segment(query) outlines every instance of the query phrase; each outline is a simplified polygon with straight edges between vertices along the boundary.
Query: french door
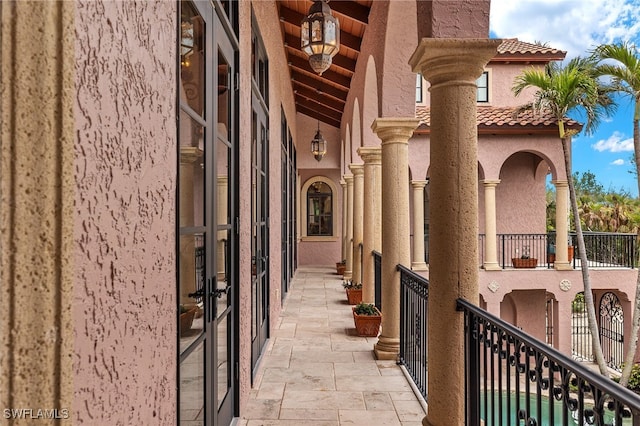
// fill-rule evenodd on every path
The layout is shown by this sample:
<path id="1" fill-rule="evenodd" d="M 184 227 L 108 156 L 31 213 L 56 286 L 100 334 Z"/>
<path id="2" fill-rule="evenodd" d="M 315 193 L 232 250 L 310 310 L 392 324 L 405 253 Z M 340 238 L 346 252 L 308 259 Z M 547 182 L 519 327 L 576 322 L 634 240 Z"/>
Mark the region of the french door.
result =
<path id="1" fill-rule="evenodd" d="M 234 373 L 237 355 L 237 294 L 238 290 L 237 257 L 238 241 L 234 226 L 237 220 L 237 97 L 235 81 L 237 57 L 233 33 L 228 33 L 232 3 L 201 1 L 180 1 L 179 53 L 180 57 L 179 98 L 180 113 L 179 124 L 178 232 L 179 236 L 178 271 L 179 327 L 178 413 L 180 425 L 229 425 L 234 417 L 237 389 L 237 382 Z"/>
<path id="2" fill-rule="evenodd" d="M 251 153 L 252 161 L 252 236 L 252 370 L 254 371 L 268 337 L 269 317 L 269 282 L 268 265 L 269 261 L 268 202 L 268 138 L 267 115 L 266 111 L 255 92 L 253 96 L 252 143 Z"/>

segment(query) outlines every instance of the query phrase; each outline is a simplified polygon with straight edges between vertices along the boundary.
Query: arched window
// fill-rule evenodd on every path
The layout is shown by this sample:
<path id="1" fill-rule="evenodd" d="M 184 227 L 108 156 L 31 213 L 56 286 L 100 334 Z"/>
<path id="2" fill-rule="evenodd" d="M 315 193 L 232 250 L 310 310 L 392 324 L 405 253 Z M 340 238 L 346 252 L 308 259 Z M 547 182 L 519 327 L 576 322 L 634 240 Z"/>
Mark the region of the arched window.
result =
<path id="1" fill-rule="evenodd" d="M 307 190 L 307 236 L 333 236 L 333 193 L 331 188 L 326 182 L 316 181 L 309 186 Z"/>

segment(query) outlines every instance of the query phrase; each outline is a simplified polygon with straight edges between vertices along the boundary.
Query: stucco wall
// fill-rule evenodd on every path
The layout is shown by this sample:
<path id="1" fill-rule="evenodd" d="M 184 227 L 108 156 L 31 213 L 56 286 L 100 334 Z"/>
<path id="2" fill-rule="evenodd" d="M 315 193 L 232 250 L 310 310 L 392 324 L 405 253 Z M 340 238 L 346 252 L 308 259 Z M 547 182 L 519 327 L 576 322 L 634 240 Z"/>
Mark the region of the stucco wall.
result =
<path id="1" fill-rule="evenodd" d="M 76 270 L 74 292 L 75 355 L 74 359 L 75 397 L 73 408 L 77 424 L 103 425 L 176 424 L 176 280 L 175 261 L 176 117 L 175 44 L 176 2 L 112 2 L 78 1 L 76 5 L 76 141 L 75 254 Z"/>
<path id="2" fill-rule="evenodd" d="M 334 196 L 337 197 L 337 211 L 334 211 L 333 220 L 337 227 L 337 234 L 331 237 L 323 238 L 323 241 L 311 240 L 302 239 L 299 244 L 298 261 L 300 265 L 332 265 L 341 260 L 341 249 L 342 233 L 341 229 L 342 219 L 342 210 L 346 207 L 346 203 L 342 198 L 342 192 L 339 180 L 340 180 L 339 170 L 318 170 L 309 169 L 300 171 L 300 187 L 311 177 L 319 175 L 325 176 L 332 181 L 337 190 Z M 301 206 L 306 202 L 306 194 L 302 193 L 300 196 L 300 202 Z M 305 209 L 301 207 L 300 214 L 305 214 Z"/>

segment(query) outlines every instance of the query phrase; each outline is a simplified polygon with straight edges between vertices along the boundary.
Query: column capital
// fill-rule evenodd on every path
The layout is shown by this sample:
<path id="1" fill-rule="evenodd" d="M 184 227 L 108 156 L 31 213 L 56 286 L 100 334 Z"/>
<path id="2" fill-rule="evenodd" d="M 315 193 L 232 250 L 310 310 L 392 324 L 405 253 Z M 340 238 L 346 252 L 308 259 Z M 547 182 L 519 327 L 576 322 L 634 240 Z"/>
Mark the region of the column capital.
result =
<path id="1" fill-rule="evenodd" d="M 371 128 L 378 136 L 382 141 L 382 145 L 397 143 L 408 144 L 408 141 L 419 124 L 419 120 L 415 118 L 394 118 L 380 117 L 375 119 L 372 124 Z"/>
<path id="2" fill-rule="evenodd" d="M 341 179 L 339 183 L 340 183 L 340 185 L 344 188 L 342 189 L 346 188 L 347 182 L 343 179 L 345 178 Z"/>
<path id="3" fill-rule="evenodd" d="M 364 165 L 362 164 L 351 164 L 350 163 L 349 168 L 353 174 L 354 178 L 360 176 L 362 176 L 364 172 Z"/>
<path id="4" fill-rule="evenodd" d="M 461 81 L 474 84 L 477 79 L 482 73 L 486 64 L 496 55 L 498 46 L 502 43 L 502 39 L 468 38 L 447 39 L 441 38 L 423 38 L 409 60 L 413 72 L 419 72 L 430 82 L 432 88 L 440 84 L 451 84 L 460 85 Z"/>
<path id="5" fill-rule="evenodd" d="M 412 179 L 411 184 L 414 189 L 424 188 L 428 182 L 427 180 L 413 180 Z"/>
<path id="6" fill-rule="evenodd" d="M 366 164 L 373 164 L 380 165 L 382 158 L 381 147 L 378 146 L 374 147 L 358 147 L 357 152 L 364 162 Z"/>
<path id="7" fill-rule="evenodd" d="M 344 180 L 347 186 L 348 186 L 353 184 L 353 180 L 354 176 L 352 175 L 345 175 L 344 178 Z"/>
<path id="8" fill-rule="evenodd" d="M 493 180 L 489 179 L 485 179 L 487 180 L 481 180 L 481 183 L 486 187 L 495 187 L 502 181 L 499 179 Z"/>
<path id="9" fill-rule="evenodd" d="M 557 188 L 562 187 L 568 187 L 568 181 L 566 180 L 554 180 L 550 182 Z"/>

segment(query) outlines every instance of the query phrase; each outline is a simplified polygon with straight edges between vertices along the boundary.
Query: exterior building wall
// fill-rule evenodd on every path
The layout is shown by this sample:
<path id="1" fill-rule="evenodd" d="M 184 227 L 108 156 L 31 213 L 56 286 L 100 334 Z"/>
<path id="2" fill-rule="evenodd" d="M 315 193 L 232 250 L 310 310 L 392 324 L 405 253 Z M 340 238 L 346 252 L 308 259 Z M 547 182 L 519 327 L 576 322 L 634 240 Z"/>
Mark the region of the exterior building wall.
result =
<path id="1" fill-rule="evenodd" d="M 321 175 L 332 181 L 333 185 L 336 190 L 333 196 L 337 198 L 334 204 L 337 208 L 333 215 L 334 229 L 338 229 L 337 235 L 329 237 L 305 237 L 306 233 L 306 229 L 301 229 L 299 247 L 298 259 L 299 265 L 333 265 L 341 260 L 341 244 L 344 231 L 340 231 L 342 219 L 342 211 L 346 206 L 346 200 L 344 200 L 341 188 L 339 170 L 320 170 L 308 169 L 300 171 L 299 179 L 301 189 L 312 177 Z M 306 195 L 305 191 L 301 191 L 300 196 L 300 216 L 306 214 Z M 298 223 L 302 224 L 306 222 L 301 216 Z"/>
<path id="2" fill-rule="evenodd" d="M 512 89 L 515 78 L 521 73 L 523 69 L 536 68 L 543 68 L 545 65 L 535 64 L 527 64 L 492 62 L 487 67 L 489 74 L 489 85 L 490 97 L 488 103 L 483 103 L 480 105 L 486 105 L 506 107 L 514 107 L 522 105 L 532 98 L 535 92 L 535 88 L 527 88 L 517 97 L 514 96 Z"/>
<path id="3" fill-rule="evenodd" d="M 251 363 L 251 321 L 242 319 L 250 319 L 252 306 L 251 293 L 251 217 L 247 212 L 251 211 L 251 134 L 252 112 L 251 102 L 252 72 L 251 41 L 252 15 L 255 21 L 269 60 L 269 115 L 268 119 L 269 131 L 268 141 L 269 165 L 268 173 L 269 185 L 268 197 L 269 201 L 269 294 L 270 318 L 277 318 L 281 310 L 281 280 L 282 270 L 281 247 L 281 218 L 282 214 L 281 181 L 282 111 L 284 113 L 298 153 L 298 168 L 305 148 L 299 147 L 298 122 L 282 41 L 281 28 L 273 23 L 279 22 L 277 7 L 274 1 L 239 2 L 240 52 L 240 128 L 239 141 L 240 147 L 239 170 L 240 257 L 239 261 L 240 303 L 239 307 L 240 329 L 239 367 L 240 371 L 240 409 L 242 409 L 248 398 L 252 380 Z M 271 330 L 276 325 L 272 320 L 270 324 Z"/>
<path id="4" fill-rule="evenodd" d="M 176 2 L 111 2 L 77 1 L 76 5 L 75 112 L 75 171 L 76 175 L 74 245 L 75 274 L 73 300 L 73 317 L 75 341 L 73 361 L 75 395 L 73 405 L 74 423 L 95 425 L 138 424 L 176 424 L 176 304 L 175 205 L 177 148 L 176 121 Z"/>

